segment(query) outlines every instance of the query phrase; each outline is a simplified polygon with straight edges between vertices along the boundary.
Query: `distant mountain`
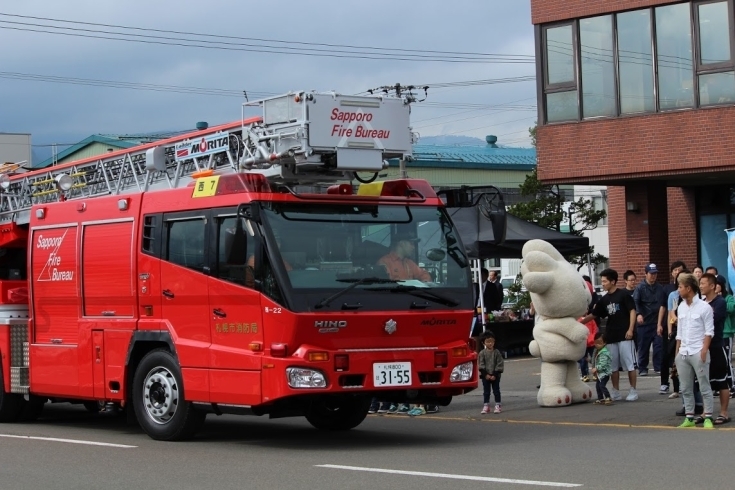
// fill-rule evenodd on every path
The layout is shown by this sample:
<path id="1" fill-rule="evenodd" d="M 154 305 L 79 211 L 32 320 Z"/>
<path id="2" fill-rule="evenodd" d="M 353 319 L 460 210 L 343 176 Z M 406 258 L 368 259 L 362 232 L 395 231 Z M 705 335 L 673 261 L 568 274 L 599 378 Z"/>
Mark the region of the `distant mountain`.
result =
<path id="1" fill-rule="evenodd" d="M 480 138 L 458 135 L 447 135 L 441 136 L 424 136 L 420 137 L 418 144 L 423 145 L 478 145 L 483 146 L 487 144 L 485 140 Z"/>

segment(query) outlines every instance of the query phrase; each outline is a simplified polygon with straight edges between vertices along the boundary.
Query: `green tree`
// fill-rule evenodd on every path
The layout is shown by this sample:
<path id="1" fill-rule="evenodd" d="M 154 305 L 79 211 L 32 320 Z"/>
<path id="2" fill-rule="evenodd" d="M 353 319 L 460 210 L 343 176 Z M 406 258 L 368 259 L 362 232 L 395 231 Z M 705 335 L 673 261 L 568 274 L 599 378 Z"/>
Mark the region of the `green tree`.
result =
<path id="1" fill-rule="evenodd" d="M 574 201 L 567 201 L 564 195 L 559 189 L 558 185 L 550 185 L 542 184 L 538 179 L 537 172 L 535 168 L 531 173 L 527 175 L 520 189 L 521 196 L 531 198 L 525 202 L 521 202 L 510 207 L 507 211 L 517 217 L 550 229 L 561 231 L 561 226 L 565 221 L 569 226 L 569 233 L 578 236 L 582 236 L 584 231 L 592 230 L 596 228 L 601 220 L 607 216 L 606 211 L 595 209 L 592 200 L 581 197 Z M 587 254 L 593 266 L 606 262 L 608 258 L 594 251 L 594 247 L 590 246 L 587 253 L 580 255 L 566 257 L 570 262 L 576 265 L 578 270 L 587 264 Z"/>
<path id="2" fill-rule="evenodd" d="M 536 124 L 532 127 L 528 128 L 529 134 L 531 138 L 531 143 L 534 148 L 537 146 L 537 141 L 536 136 L 537 126 Z"/>

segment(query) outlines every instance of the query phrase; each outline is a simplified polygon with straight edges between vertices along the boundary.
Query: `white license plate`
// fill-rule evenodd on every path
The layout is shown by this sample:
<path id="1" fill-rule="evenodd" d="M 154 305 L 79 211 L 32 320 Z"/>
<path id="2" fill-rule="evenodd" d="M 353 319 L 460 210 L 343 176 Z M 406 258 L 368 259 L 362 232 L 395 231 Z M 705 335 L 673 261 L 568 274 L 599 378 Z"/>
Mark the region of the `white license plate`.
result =
<path id="1" fill-rule="evenodd" d="M 373 366 L 373 378 L 375 387 L 390 386 L 400 386 L 411 385 L 411 362 L 394 362 L 392 363 L 375 363 Z"/>

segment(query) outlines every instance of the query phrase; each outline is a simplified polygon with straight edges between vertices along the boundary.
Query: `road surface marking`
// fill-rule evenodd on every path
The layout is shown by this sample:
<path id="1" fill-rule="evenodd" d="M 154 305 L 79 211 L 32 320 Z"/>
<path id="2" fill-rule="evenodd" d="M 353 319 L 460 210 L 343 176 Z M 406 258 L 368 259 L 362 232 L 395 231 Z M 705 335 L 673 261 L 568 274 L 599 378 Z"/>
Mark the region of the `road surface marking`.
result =
<path id="1" fill-rule="evenodd" d="M 582 422 L 561 422 L 533 420 L 495 419 L 482 419 L 471 417 L 450 417 L 442 416 L 422 415 L 421 419 L 441 420 L 462 421 L 478 422 L 499 423 L 542 425 L 554 425 L 580 427 L 596 427 L 619 428 L 648 429 L 679 429 L 677 425 L 638 424 L 608 423 Z M 735 427 L 720 427 L 718 426 L 715 431 L 705 431 L 708 433 L 713 433 L 721 431 L 735 431 Z"/>
<path id="2" fill-rule="evenodd" d="M 44 437 L 28 436 L 5 434 L 0 434 L 0 437 L 5 438 L 23 439 L 30 440 L 34 440 L 75 444 L 98 446 L 121 448 L 136 448 L 139 446 L 126 445 L 109 443 L 90 441 L 58 438 Z"/>
<path id="3" fill-rule="evenodd" d="M 325 464 L 323 465 L 315 465 L 316 467 L 338 469 L 367 472 L 429 477 L 450 479 L 480 481 L 518 484 L 542 486 L 563 487 L 569 488 L 583 486 L 580 484 L 557 482 L 541 481 L 501 478 L 477 476 L 440 473 L 398 470 L 350 466 Z"/>

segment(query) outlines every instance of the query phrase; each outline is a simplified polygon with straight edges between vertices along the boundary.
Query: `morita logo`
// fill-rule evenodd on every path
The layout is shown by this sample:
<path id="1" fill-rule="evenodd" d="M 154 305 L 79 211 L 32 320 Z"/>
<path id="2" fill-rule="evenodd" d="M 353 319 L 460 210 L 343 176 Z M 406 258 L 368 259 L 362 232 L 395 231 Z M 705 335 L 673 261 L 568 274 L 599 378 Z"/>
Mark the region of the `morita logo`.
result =
<path id="1" fill-rule="evenodd" d="M 425 326 L 431 326 L 452 325 L 456 325 L 457 323 L 456 319 L 440 319 L 432 318 L 430 319 L 425 319 L 420 322 L 420 325 Z"/>

